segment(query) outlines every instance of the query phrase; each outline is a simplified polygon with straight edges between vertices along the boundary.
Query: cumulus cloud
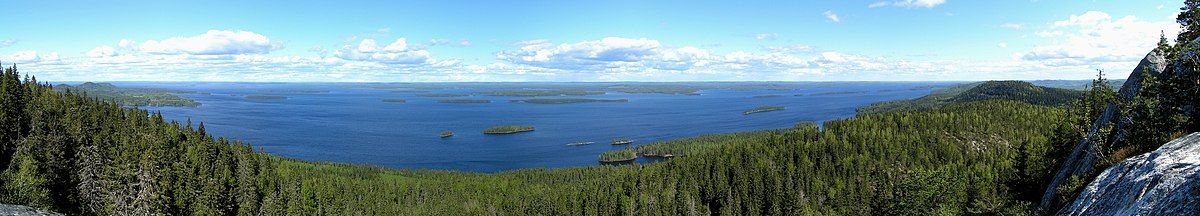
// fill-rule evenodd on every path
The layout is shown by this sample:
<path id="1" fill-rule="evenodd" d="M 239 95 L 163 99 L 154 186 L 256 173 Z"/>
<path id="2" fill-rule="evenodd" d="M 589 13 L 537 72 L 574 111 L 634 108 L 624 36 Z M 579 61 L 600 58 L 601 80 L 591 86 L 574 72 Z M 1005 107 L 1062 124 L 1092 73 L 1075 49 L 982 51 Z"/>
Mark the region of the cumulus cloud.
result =
<path id="1" fill-rule="evenodd" d="M 89 57 L 97 58 L 115 56 L 116 54 L 116 49 L 110 46 L 101 46 L 94 48 L 93 48 L 85 54 Z"/>
<path id="2" fill-rule="evenodd" d="M 875 8 L 891 6 L 897 7 L 912 8 L 917 7 L 932 8 L 945 3 L 947 0 L 897 0 L 895 1 L 881 1 L 872 3 L 867 6 L 870 8 Z"/>
<path id="3" fill-rule="evenodd" d="M 807 53 L 813 51 L 813 47 L 805 45 L 789 45 L 787 46 L 769 46 L 765 48 L 768 51 L 776 53 Z"/>
<path id="4" fill-rule="evenodd" d="M 57 52 L 45 53 L 40 53 L 36 51 L 21 51 L 13 53 L 5 58 L 5 63 L 14 63 L 18 64 L 35 63 L 50 63 L 60 61 L 59 56 Z"/>
<path id="5" fill-rule="evenodd" d="M 777 34 L 773 33 L 760 33 L 758 34 L 754 34 L 753 36 L 756 40 L 763 41 L 775 40 L 778 36 Z"/>
<path id="6" fill-rule="evenodd" d="M 1127 16 L 1117 19 L 1104 12 L 1096 11 L 1090 11 L 1077 15 L 1071 15 L 1065 20 L 1054 21 L 1050 29 L 1034 33 L 1039 36 L 1051 39 L 1049 43 L 1040 44 L 1026 52 L 1014 54 L 1016 58 L 1027 61 L 1033 61 L 1048 65 L 1068 66 L 1073 65 L 1090 65 L 1098 67 L 1102 65 L 1135 65 L 1148 52 L 1155 47 L 1159 35 L 1164 32 L 1168 35 L 1176 35 L 1179 28 L 1178 24 L 1168 21 L 1147 21 L 1141 20 L 1134 16 Z"/>
<path id="7" fill-rule="evenodd" d="M 257 33 L 246 31 L 237 31 L 212 30 L 197 36 L 171 38 L 163 40 L 149 40 L 141 43 L 139 49 L 143 52 L 157 54 L 176 54 L 209 55 L 254 54 L 265 54 L 282 48 L 282 43 L 274 42 L 262 35 Z M 128 43 L 121 42 L 126 45 L 132 45 L 132 40 Z"/>
<path id="8" fill-rule="evenodd" d="M 1007 23 L 999 25 L 1001 28 L 1005 28 L 1018 30 L 1022 28 L 1023 26 L 1023 24 L 1015 23 Z"/>
<path id="9" fill-rule="evenodd" d="M 14 45 L 18 42 L 20 41 L 16 39 L 6 39 L 4 40 L 0 40 L 0 48 L 7 47 Z"/>
<path id="10" fill-rule="evenodd" d="M 825 11 L 823 14 L 828 20 L 836 23 L 840 22 L 840 20 L 839 16 L 832 11 L 830 10 Z"/>
<path id="11" fill-rule="evenodd" d="M 399 38 L 385 46 L 380 46 L 375 39 L 366 38 L 359 41 L 357 45 L 348 44 L 339 49 L 334 51 L 334 56 L 346 60 L 363 61 L 390 64 L 418 64 L 427 63 L 431 57 L 430 53 L 426 50 L 422 49 L 414 49 L 409 47 L 406 38 Z"/>

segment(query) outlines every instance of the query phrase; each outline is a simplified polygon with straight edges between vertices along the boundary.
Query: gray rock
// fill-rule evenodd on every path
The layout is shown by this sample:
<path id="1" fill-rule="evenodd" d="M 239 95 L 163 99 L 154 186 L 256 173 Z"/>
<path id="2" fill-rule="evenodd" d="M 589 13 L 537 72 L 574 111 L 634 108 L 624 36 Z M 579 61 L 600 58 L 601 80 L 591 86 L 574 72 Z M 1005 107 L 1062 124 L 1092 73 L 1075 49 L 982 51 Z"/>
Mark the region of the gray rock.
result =
<path id="1" fill-rule="evenodd" d="M 15 205 L 0 204 L 0 216 L 56 216 L 63 215 L 56 213 L 25 206 Z"/>
<path id="2" fill-rule="evenodd" d="M 1071 205 L 1065 207 L 1058 212 L 1059 215 L 1200 215 L 1200 133 L 1194 133 L 1165 144 L 1155 151 L 1127 159 L 1109 168 L 1090 183 Z"/>
<path id="3" fill-rule="evenodd" d="M 1072 152 L 1064 161 L 1045 191 L 1037 208 L 1039 212 L 1049 212 L 1054 205 L 1055 191 L 1064 181 L 1072 176 L 1088 173 L 1096 162 L 1095 151 L 1098 138 L 1102 136 L 1111 136 L 1109 140 L 1114 144 L 1123 142 L 1125 134 L 1099 134 L 1100 129 L 1110 125 L 1114 125 L 1114 130 L 1119 132 L 1129 124 L 1128 120 L 1124 118 L 1119 118 L 1119 107 L 1115 104 L 1109 103 L 1100 117 L 1094 121 L 1087 135 L 1073 148 Z M 1152 76 L 1161 77 L 1168 64 L 1167 60 L 1159 53 L 1151 50 L 1135 68 L 1118 91 L 1118 97 L 1120 101 L 1129 101 L 1140 91 L 1142 82 L 1144 79 L 1142 71 L 1146 71 Z"/>

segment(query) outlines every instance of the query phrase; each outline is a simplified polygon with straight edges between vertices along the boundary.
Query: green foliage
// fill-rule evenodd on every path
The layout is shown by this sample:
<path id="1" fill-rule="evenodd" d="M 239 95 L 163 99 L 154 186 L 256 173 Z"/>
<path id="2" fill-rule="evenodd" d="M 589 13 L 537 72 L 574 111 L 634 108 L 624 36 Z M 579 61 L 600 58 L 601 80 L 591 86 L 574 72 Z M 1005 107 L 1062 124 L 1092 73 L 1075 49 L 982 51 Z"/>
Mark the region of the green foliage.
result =
<path id="1" fill-rule="evenodd" d="M 604 152 L 599 157 L 599 161 L 603 163 L 619 162 L 624 161 L 628 161 L 633 160 L 637 158 L 637 152 L 632 149 L 626 149 Z"/>
<path id="2" fill-rule="evenodd" d="M 743 115 L 747 115 L 757 113 L 765 112 L 778 111 L 784 110 L 787 109 L 783 106 L 761 106 L 753 108 L 752 108 L 742 112 Z"/>
<path id="3" fill-rule="evenodd" d="M 85 82 L 85 83 L 73 86 L 64 84 L 57 85 L 55 88 L 61 90 L 83 92 L 89 96 L 117 103 L 123 106 L 186 106 L 195 107 L 201 104 L 189 99 L 179 97 L 175 94 L 183 92 L 162 89 L 142 88 L 125 88 L 117 87 L 109 83 L 99 83 Z"/>
<path id="4" fill-rule="evenodd" d="M 485 103 L 489 103 L 492 101 L 488 100 L 467 99 L 450 99 L 448 100 L 438 100 L 438 103 L 442 103 L 463 104 L 474 104 Z"/>
<path id="5" fill-rule="evenodd" d="M 1024 81 L 986 81 L 961 85 L 937 91 L 929 95 L 916 99 L 880 102 L 857 109 L 859 113 L 877 113 L 893 111 L 916 110 L 923 110 L 941 107 L 950 104 L 998 99 L 1023 101 L 1031 104 L 1053 106 L 1064 106 L 1082 95 L 1082 92 L 1065 89 L 1036 86 Z"/>
<path id="6" fill-rule="evenodd" d="M 605 94 L 605 92 L 601 91 L 576 90 L 568 89 L 559 89 L 557 90 L 508 90 L 494 91 L 486 94 L 492 96 L 507 96 L 524 97 L 547 96 L 574 96 L 597 95 Z"/>
<path id="7" fill-rule="evenodd" d="M 0 193 L 5 203 L 32 205 L 72 215 L 112 214 L 221 215 L 515 215 L 603 215 L 626 214 L 651 215 L 690 214 L 759 215 L 829 214 L 842 215 L 926 213 L 937 214 L 1022 212 L 1026 201 L 1015 199 L 1007 182 L 1018 176 L 1014 164 L 1023 157 L 1027 167 L 1045 166 L 1042 151 L 1025 150 L 1020 157 L 1016 149 L 1045 149 L 1066 114 L 1060 109 L 1009 101 L 984 101 L 949 106 L 933 110 L 885 113 L 827 122 L 819 131 L 815 124 L 804 124 L 790 129 L 745 133 L 714 138 L 695 138 L 691 144 L 662 148 L 687 155 L 657 163 L 622 166 L 601 166 L 557 169 L 528 169 L 489 174 L 456 172 L 395 170 L 368 166 L 298 161 L 264 154 L 241 142 L 211 137 L 187 124 L 164 121 L 162 116 L 37 85 L 6 75 L 5 98 L 28 94 L 26 102 L 2 101 L 4 118 L 5 137 L 16 137 L 10 164 L 0 171 Z M 637 153 L 632 149 L 612 154 L 623 157 Z"/>
<path id="8" fill-rule="evenodd" d="M 530 126 L 508 125 L 501 126 L 495 126 L 487 128 L 482 133 L 489 134 L 509 134 L 523 132 L 534 131 L 534 127 Z"/>

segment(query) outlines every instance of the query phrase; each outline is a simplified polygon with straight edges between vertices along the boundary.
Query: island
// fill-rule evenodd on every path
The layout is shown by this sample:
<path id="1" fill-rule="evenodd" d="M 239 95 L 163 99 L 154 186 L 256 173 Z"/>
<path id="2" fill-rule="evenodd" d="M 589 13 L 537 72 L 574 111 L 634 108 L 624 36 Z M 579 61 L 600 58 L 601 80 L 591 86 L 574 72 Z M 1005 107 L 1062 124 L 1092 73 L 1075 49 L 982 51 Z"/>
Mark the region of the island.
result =
<path id="1" fill-rule="evenodd" d="M 502 126 L 495 126 L 488 128 L 483 131 L 484 134 L 512 134 L 517 133 L 534 131 L 534 127 L 530 126 L 510 125 L 504 125 Z"/>
<path id="2" fill-rule="evenodd" d="M 329 90 L 307 89 L 266 89 L 262 90 L 259 90 L 259 92 L 272 93 L 327 93 L 331 92 Z"/>
<path id="3" fill-rule="evenodd" d="M 597 99 L 575 98 L 539 98 L 537 99 L 513 100 L 513 102 L 520 102 L 536 104 L 558 104 L 581 103 L 593 103 L 600 102 L 611 103 L 615 103 L 628 102 L 628 99 Z"/>
<path id="4" fill-rule="evenodd" d="M 284 96 L 264 95 L 248 95 L 244 97 L 245 99 L 256 100 L 283 100 L 289 98 Z"/>
<path id="5" fill-rule="evenodd" d="M 442 103 L 457 103 L 462 104 L 485 103 L 489 103 L 492 101 L 488 100 L 484 100 L 468 99 L 453 99 L 449 100 L 440 100 L 437 102 Z"/>
<path id="6" fill-rule="evenodd" d="M 743 115 L 747 115 L 756 113 L 767 112 L 784 110 L 786 108 L 783 106 L 759 106 L 761 107 L 756 107 L 745 111 L 744 110 Z"/>
<path id="7" fill-rule="evenodd" d="M 632 149 L 627 148 L 622 150 L 612 151 L 602 153 L 599 157 L 599 162 L 602 164 L 625 164 L 633 162 L 637 159 L 637 153 Z"/>
<path id="8" fill-rule="evenodd" d="M 406 100 L 402 99 L 384 99 L 381 101 L 388 103 L 406 103 Z"/>
<path id="9" fill-rule="evenodd" d="M 841 95 L 858 94 L 867 93 L 867 91 L 840 91 L 838 92 L 828 92 L 814 93 L 810 95 L 815 96 L 826 96 L 837 95 Z"/>
<path id="10" fill-rule="evenodd" d="M 451 131 L 447 130 L 448 131 L 444 131 L 440 132 L 439 136 L 442 138 L 448 138 L 453 136 L 455 134 Z"/>
<path id="11" fill-rule="evenodd" d="M 468 94 L 448 93 L 427 93 L 423 94 L 417 94 L 417 96 L 426 97 L 462 97 L 469 96 Z"/>
<path id="12" fill-rule="evenodd" d="M 633 143 L 634 142 L 630 139 L 626 138 L 621 138 L 623 139 L 613 139 L 611 142 L 612 145 L 625 145 Z"/>
<path id="13" fill-rule="evenodd" d="M 579 141 L 581 142 L 576 142 L 567 144 L 567 146 L 578 146 L 594 144 L 596 142 L 590 141 Z"/>
<path id="14" fill-rule="evenodd" d="M 87 96 L 101 100 L 110 101 L 122 106 L 176 106 L 195 107 L 201 104 L 190 99 L 180 97 L 175 94 L 191 92 L 162 89 L 148 88 L 132 88 L 118 87 L 108 83 L 100 83 L 86 82 L 75 86 L 63 84 L 53 86 L 56 91 L 65 91 L 84 92 Z"/>
<path id="15" fill-rule="evenodd" d="M 524 97 L 549 96 L 562 96 L 566 95 L 573 96 L 598 95 L 604 94 L 606 93 L 602 91 L 571 90 L 503 90 L 499 91 L 494 91 L 486 94 L 492 96 L 501 96 Z"/>

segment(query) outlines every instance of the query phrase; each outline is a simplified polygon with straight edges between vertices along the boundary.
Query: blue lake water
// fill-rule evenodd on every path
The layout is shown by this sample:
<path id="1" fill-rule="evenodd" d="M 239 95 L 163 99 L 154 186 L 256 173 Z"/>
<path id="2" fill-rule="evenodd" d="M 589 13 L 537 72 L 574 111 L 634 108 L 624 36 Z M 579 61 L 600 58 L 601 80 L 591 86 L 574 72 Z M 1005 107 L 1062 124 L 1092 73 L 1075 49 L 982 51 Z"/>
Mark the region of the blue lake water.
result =
<path id="1" fill-rule="evenodd" d="M 541 97 L 560 98 L 629 99 L 624 103 L 532 104 L 508 102 L 524 97 L 487 96 L 482 94 L 454 98 L 420 97 L 420 92 L 362 87 L 354 84 L 326 83 L 164 83 L 125 82 L 114 84 L 124 87 L 147 87 L 194 91 L 179 95 L 203 103 L 198 107 L 146 107 L 180 123 L 190 118 L 194 122 L 204 122 L 209 134 L 247 141 L 271 154 L 305 160 L 365 164 L 408 169 L 439 169 L 490 172 L 523 168 L 588 166 L 597 164 L 597 156 L 604 151 L 625 148 L 608 144 L 612 139 L 625 137 L 635 140 L 634 146 L 658 141 L 706 134 L 784 128 L 803 121 L 822 121 L 852 117 L 857 107 L 875 102 L 920 97 L 936 89 L 927 86 L 948 86 L 948 83 L 882 82 L 802 83 L 791 89 L 707 89 L 699 91 L 700 95 L 608 92 L 602 95 Z M 494 125 L 532 125 L 537 131 L 507 135 L 484 135 L 481 130 Z M 443 84 L 422 93 L 475 93 L 489 90 L 468 85 Z M 743 115 L 744 110 L 763 105 L 785 105 L 787 110 Z M 483 99 L 493 101 L 486 104 L 449 104 L 436 102 L 443 99 Z M 245 95 L 275 95 L 289 97 L 283 100 L 246 100 Z M 438 133 L 444 130 L 455 131 L 453 138 L 440 138 Z M 594 141 L 592 145 L 570 146 L 566 144 L 581 141 Z M 386 103 L 382 99 L 405 99 L 408 103 Z M 858 93 L 821 95 L 820 92 L 854 92 Z M 781 97 L 753 98 L 760 95 L 782 95 Z M 298 92 L 293 90 L 319 90 L 328 92 Z"/>

